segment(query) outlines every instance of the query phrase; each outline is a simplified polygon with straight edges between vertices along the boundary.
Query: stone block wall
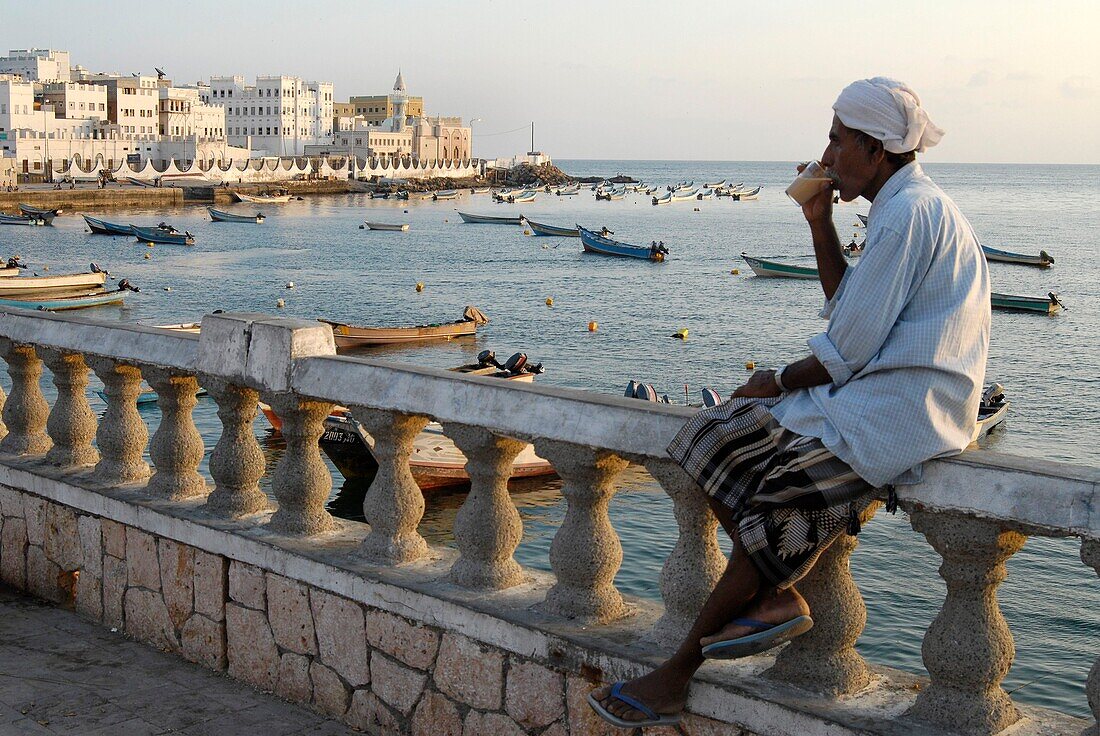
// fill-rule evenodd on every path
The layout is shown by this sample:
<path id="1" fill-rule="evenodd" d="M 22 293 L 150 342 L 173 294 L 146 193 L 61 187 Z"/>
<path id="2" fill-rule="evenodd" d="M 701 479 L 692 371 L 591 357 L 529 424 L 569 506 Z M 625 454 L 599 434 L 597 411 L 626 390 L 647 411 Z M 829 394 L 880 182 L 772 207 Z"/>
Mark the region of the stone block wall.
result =
<path id="1" fill-rule="evenodd" d="M 341 720 L 367 733 L 425 736 L 531 735 L 555 736 L 622 733 L 595 717 L 584 698 L 596 684 L 576 672 L 562 671 L 469 638 L 334 595 L 306 583 L 53 502 L 23 491 L 0 486 L 0 578 L 7 584 L 125 632 L 132 637 Z M 651 729 L 646 733 L 752 736 L 734 726 L 688 714 L 679 730 Z"/>

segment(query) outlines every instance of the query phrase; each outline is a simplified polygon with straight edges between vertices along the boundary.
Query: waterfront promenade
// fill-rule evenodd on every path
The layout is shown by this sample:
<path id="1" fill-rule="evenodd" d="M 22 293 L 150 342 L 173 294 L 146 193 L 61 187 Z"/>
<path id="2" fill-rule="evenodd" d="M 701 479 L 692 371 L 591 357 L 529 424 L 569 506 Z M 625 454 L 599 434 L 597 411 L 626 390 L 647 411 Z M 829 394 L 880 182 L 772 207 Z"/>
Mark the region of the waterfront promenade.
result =
<path id="1" fill-rule="evenodd" d="M 652 665 L 684 632 L 722 565 L 712 514 L 663 449 L 692 410 L 558 388 L 523 386 L 443 371 L 335 355 L 331 328 L 318 322 L 229 313 L 205 316 L 200 336 L 85 318 L 0 310 L 0 349 L 13 383 L 2 413 L 5 435 L 0 441 L 0 576 L 5 582 L 167 651 L 377 734 L 604 734 L 582 699 L 595 684 L 631 676 Z M 847 562 L 858 540 L 845 536 L 825 554 L 802 586 L 818 625 L 780 651 L 705 668 L 693 683 L 682 733 L 813 734 L 1081 734 L 1091 722 L 1015 703 L 1000 685 L 1014 657 L 1013 637 L 995 598 L 1007 561 L 1030 536 L 1079 536 L 1083 564 L 1100 569 L 1100 471 L 977 451 L 928 466 L 923 484 L 899 491 L 914 527 L 942 557 L 947 595 L 922 640 L 928 679 L 865 663 L 853 647 L 865 624 L 865 605 Z M 624 556 L 607 509 L 618 478 L 630 463 L 644 466 L 674 501 L 677 541 L 660 575 L 663 606 L 623 595 L 613 583 Z M 430 418 L 438 420 L 468 457 L 472 488 L 453 525 L 457 551 L 430 547 L 417 530 L 425 504 L 407 466 L 413 438 Z M 507 493 L 505 473 L 526 440 L 560 473 L 569 509 L 550 549 L 551 574 L 522 568 L 513 557 L 523 524 Z M 323 506 L 333 482 L 316 446 L 324 418 L 336 402 L 348 406 L 373 435 L 380 470 L 362 505 L 368 525 L 332 518 Z M 261 394 L 281 416 L 288 449 L 272 471 L 275 506 L 260 492 L 257 481 L 268 470 L 251 428 Z M 209 461 L 213 485 L 196 472 L 205 450 L 191 415 L 200 381 L 217 403 L 222 432 Z M 143 378 L 158 392 L 162 419 L 152 438 L 134 404 Z M 108 412 L 98 421 L 86 402 L 89 369 L 106 385 Z M 44 366 L 51 370 L 58 397 L 50 406 L 39 386 Z M 1100 707 L 1100 676 L 1095 668 L 1087 686 L 1093 709 Z"/>
<path id="2" fill-rule="evenodd" d="M 61 610 L 0 585 L 0 734 L 7 736 L 73 734 L 84 736 L 152 736 L 156 735 L 207 736 L 255 731 L 270 736 L 339 736 L 356 733 L 346 725 L 262 693 L 246 685 L 126 637 L 123 633 L 93 624 L 70 611 Z"/>

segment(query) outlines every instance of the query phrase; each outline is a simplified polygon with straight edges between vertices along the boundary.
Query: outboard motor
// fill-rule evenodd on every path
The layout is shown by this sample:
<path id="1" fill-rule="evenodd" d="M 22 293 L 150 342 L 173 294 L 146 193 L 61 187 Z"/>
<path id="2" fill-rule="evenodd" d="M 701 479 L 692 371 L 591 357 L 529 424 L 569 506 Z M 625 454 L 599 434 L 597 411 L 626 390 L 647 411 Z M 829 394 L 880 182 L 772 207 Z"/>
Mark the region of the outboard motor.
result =
<path id="1" fill-rule="evenodd" d="M 630 380 L 627 385 L 624 396 L 628 398 L 636 398 L 636 394 L 639 384 L 634 380 Z"/>
<path id="2" fill-rule="evenodd" d="M 118 284 L 119 290 L 128 290 L 132 291 L 136 293 L 141 291 L 138 287 L 134 286 L 126 279 L 122 279 Z"/>
<path id="3" fill-rule="evenodd" d="M 527 354 L 520 352 L 512 355 L 505 363 L 503 367 L 503 370 L 507 371 L 513 375 L 517 375 L 523 373 L 527 362 Z"/>
<path id="4" fill-rule="evenodd" d="M 1004 401 L 1004 387 L 998 383 L 990 383 L 984 390 L 981 399 L 981 404 L 984 406 L 998 404 Z"/>
<path id="5" fill-rule="evenodd" d="M 722 403 L 722 398 L 717 392 L 709 388 L 703 388 L 701 391 L 702 395 L 703 407 L 708 408 L 715 407 Z"/>
<path id="6" fill-rule="evenodd" d="M 658 397 L 656 391 L 652 385 L 648 384 L 638 384 L 635 394 L 635 397 L 642 400 L 654 402 L 658 402 Z"/>
<path id="7" fill-rule="evenodd" d="M 90 273 L 103 273 L 110 277 L 110 273 L 105 269 L 100 268 L 94 261 L 90 265 Z"/>
<path id="8" fill-rule="evenodd" d="M 504 365 L 500 364 L 497 360 L 493 351 L 489 350 L 483 350 L 477 355 L 478 365 L 482 367 L 492 366 L 502 370 L 504 369 Z"/>

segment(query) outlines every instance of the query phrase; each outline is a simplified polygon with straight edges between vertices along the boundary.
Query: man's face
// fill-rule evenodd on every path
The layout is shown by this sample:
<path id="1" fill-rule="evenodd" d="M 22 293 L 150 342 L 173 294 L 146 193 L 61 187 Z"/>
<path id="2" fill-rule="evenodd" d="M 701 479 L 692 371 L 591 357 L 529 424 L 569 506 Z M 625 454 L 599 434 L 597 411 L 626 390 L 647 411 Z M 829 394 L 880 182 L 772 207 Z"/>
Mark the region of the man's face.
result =
<path id="1" fill-rule="evenodd" d="M 821 163 L 835 183 L 835 187 L 842 201 L 852 201 L 862 194 L 875 175 L 878 167 L 870 152 L 861 143 L 854 131 L 846 126 L 834 115 L 829 134 L 829 143 L 821 157 Z"/>

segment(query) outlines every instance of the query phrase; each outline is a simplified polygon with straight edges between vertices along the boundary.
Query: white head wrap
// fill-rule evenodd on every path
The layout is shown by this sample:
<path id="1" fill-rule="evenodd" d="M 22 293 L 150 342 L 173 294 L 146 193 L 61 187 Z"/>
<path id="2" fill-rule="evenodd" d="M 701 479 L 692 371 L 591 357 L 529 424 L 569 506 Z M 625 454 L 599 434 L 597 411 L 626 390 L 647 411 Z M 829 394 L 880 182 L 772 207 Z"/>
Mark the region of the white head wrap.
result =
<path id="1" fill-rule="evenodd" d="M 882 142 L 886 151 L 894 153 L 919 152 L 937 144 L 945 132 L 933 124 L 915 92 L 902 82 L 886 77 L 877 77 L 853 82 L 842 91 L 832 107 L 845 127 L 861 131 Z"/>

